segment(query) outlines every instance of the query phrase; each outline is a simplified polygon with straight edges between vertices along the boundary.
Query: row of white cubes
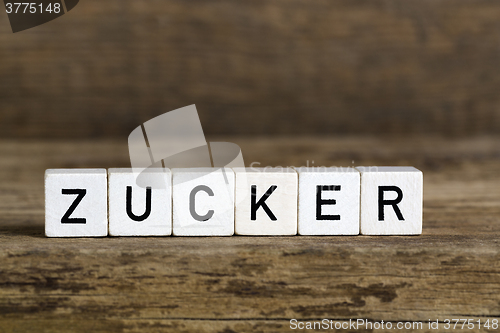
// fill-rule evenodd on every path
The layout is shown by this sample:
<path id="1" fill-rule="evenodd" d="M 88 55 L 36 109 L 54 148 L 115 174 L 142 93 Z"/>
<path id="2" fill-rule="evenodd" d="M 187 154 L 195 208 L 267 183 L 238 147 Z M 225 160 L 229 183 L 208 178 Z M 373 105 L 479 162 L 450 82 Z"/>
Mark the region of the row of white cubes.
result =
<path id="1" fill-rule="evenodd" d="M 423 173 L 412 167 L 381 167 L 327 168 L 303 167 L 299 168 L 208 168 L 160 169 L 143 172 L 141 186 L 136 184 L 136 176 L 131 169 L 48 169 L 45 174 L 45 231 L 47 237 L 95 237 L 112 236 L 174 236 L 290 235 L 416 235 L 422 232 Z M 158 183 L 164 183 L 163 188 L 158 188 Z"/>

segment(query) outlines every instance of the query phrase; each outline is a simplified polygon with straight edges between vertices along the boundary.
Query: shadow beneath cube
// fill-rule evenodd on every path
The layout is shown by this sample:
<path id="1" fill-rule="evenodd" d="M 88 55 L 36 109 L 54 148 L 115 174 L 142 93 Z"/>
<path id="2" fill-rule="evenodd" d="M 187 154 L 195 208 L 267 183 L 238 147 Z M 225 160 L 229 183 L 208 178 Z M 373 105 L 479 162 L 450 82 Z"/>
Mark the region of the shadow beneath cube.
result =
<path id="1" fill-rule="evenodd" d="M 4 226 L 6 225 L 0 225 L 0 236 L 23 236 L 39 238 L 45 238 L 45 234 L 44 225 L 22 225 L 16 226 L 10 225 Z"/>

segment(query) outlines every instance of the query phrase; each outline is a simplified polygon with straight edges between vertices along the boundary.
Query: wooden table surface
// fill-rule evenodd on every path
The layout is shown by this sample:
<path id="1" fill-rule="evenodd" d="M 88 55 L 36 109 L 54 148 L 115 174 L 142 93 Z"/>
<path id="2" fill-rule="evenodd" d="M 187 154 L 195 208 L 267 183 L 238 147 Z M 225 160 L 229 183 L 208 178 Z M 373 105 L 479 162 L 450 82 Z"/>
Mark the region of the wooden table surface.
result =
<path id="1" fill-rule="evenodd" d="M 246 163 L 259 162 L 261 166 L 316 165 L 339 166 L 362 165 L 412 165 L 424 171 L 424 223 L 422 236 L 270 237 L 186 238 L 176 237 L 47 239 L 44 235 L 43 172 L 47 168 L 86 167 L 125 167 L 129 165 L 127 141 L 0 141 L 0 332 L 67 332 L 131 332 L 160 331 L 185 332 L 289 332 L 291 318 L 302 320 L 345 320 L 361 318 L 394 323 L 401 321 L 424 321 L 422 332 L 429 331 L 427 321 L 438 319 L 443 332 L 445 319 L 464 318 L 486 321 L 500 318 L 500 137 L 475 137 L 461 140 L 418 136 L 405 138 L 355 137 L 249 138 L 210 138 L 238 143 L 242 149 Z M 471 332 L 498 331 L 475 327 Z"/>

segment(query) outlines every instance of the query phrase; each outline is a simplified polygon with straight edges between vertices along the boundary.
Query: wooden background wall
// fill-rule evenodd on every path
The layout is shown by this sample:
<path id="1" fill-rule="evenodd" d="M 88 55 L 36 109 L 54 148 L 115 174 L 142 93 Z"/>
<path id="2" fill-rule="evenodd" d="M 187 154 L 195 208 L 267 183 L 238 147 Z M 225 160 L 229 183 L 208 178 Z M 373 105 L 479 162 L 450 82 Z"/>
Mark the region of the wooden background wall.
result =
<path id="1" fill-rule="evenodd" d="M 0 13 L 0 138 L 52 138 L 123 137 L 142 122 L 169 110 L 196 103 L 205 131 L 208 135 L 338 134 L 384 134 L 429 133 L 459 136 L 500 132 L 500 1 L 440 0 L 402 1 L 398 0 L 344 1 L 316 0 L 105 0 L 83 0 L 69 14 L 44 25 L 13 35 L 6 14 Z"/>

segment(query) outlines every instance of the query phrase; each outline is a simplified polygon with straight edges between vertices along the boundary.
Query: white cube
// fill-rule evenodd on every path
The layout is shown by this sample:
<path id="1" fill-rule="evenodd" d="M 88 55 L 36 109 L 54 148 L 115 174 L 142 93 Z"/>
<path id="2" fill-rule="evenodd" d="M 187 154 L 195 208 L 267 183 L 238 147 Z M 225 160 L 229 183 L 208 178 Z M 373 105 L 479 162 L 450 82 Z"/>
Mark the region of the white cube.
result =
<path id="1" fill-rule="evenodd" d="M 356 169 L 347 167 L 303 167 L 297 169 L 299 180 L 298 212 L 298 233 L 301 235 L 358 235 L 360 230 L 359 214 L 360 210 L 360 173 Z"/>
<path id="2" fill-rule="evenodd" d="M 173 182 L 173 234 L 176 236 L 230 236 L 234 234 L 234 193 L 235 179 L 234 172 L 229 168 L 172 168 Z"/>
<path id="3" fill-rule="evenodd" d="M 297 235 L 297 215 L 298 179 L 297 172 L 292 169 L 276 167 L 277 168 L 234 168 L 236 176 L 236 186 L 235 233 L 239 235 Z"/>
<path id="4" fill-rule="evenodd" d="M 366 235 L 417 235 L 422 233 L 423 186 L 423 173 L 414 167 L 373 167 L 356 167 L 361 173 L 361 234 Z"/>
<path id="5" fill-rule="evenodd" d="M 108 236 L 107 192 L 107 182 L 106 169 L 48 169 L 45 173 L 45 232 L 47 237 L 99 237 Z"/>
<path id="6" fill-rule="evenodd" d="M 139 175 L 139 186 L 136 180 L 137 173 L 134 173 L 132 169 L 128 168 L 112 168 L 108 170 L 109 188 L 109 234 L 112 236 L 169 236 L 172 232 L 172 220 L 171 171 L 168 169 L 147 169 Z"/>

